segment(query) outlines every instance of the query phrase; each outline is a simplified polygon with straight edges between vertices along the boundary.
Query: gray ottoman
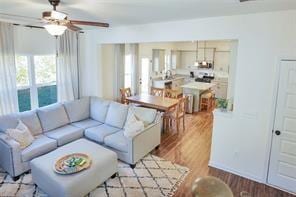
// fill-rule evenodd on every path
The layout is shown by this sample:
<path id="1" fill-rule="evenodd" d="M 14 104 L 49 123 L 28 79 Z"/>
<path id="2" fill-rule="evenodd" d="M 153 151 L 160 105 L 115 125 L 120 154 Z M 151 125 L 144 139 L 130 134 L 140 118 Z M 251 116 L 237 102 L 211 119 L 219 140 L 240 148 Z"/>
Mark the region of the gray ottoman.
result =
<path id="1" fill-rule="evenodd" d="M 93 142 L 89 141 L 85 139 L 80 139 L 78 140 L 63 146 L 47 154 L 34 159 L 30 162 L 33 180 L 42 191 L 46 192 L 49 196 L 56 197 L 79 197 L 84 196 L 90 192 L 109 178 L 117 172 L 117 154 Z M 56 160 L 61 157 L 73 153 L 84 153 L 89 155 L 92 159 L 92 164 L 90 168 L 76 174 L 68 175 L 60 175 L 54 172 L 53 168 Z"/>

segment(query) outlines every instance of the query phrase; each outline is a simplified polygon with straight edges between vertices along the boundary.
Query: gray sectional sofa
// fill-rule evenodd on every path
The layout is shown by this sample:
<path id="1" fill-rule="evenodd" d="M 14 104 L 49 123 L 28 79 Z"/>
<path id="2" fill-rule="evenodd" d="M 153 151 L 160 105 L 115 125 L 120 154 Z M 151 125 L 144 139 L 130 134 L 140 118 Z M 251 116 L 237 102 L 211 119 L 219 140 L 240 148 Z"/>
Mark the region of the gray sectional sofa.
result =
<path id="1" fill-rule="evenodd" d="M 78 100 L 63 103 L 59 103 L 44 107 L 31 111 L 8 115 L 0 116 L 0 166 L 16 179 L 23 173 L 30 170 L 30 161 L 37 157 L 50 152 L 66 144 L 81 138 L 86 138 L 112 150 L 117 153 L 118 158 L 134 167 L 136 163 L 144 156 L 155 148 L 159 146 L 161 133 L 161 114 L 152 109 L 143 108 L 134 106 L 134 112 L 139 118 L 145 122 L 145 129 L 134 136 L 129 138 L 125 137 L 123 131 L 128 112 L 129 106 L 95 97 L 86 97 Z M 6 129 L 11 128 L 15 128 L 18 123 L 20 119 L 30 130 L 34 134 L 35 139 L 31 145 L 22 150 L 17 142 L 13 140 L 5 134 Z"/>

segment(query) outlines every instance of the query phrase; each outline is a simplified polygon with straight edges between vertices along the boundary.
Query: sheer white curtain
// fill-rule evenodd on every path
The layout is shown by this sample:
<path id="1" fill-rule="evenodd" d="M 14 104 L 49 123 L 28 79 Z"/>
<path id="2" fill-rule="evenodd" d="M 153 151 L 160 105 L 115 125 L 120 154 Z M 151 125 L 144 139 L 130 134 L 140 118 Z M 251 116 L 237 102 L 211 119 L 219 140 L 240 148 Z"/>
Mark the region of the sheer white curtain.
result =
<path id="1" fill-rule="evenodd" d="M 115 45 L 114 62 L 114 80 L 115 78 L 114 85 L 113 93 L 115 101 L 116 100 L 119 101 L 121 97 L 120 94 L 120 88 L 124 88 L 124 81 L 125 73 L 124 69 L 125 61 L 125 45 L 123 44 L 117 44 Z"/>
<path id="2" fill-rule="evenodd" d="M 77 99 L 79 96 L 79 84 L 78 53 L 79 33 L 67 30 L 64 34 L 57 39 L 57 94 L 59 102 L 67 101 Z"/>
<path id="3" fill-rule="evenodd" d="M 18 111 L 17 89 L 16 82 L 16 69 L 15 62 L 14 39 L 14 28 L 12 24 L 4 23 L 0 22 L 0 115 L 6 114 L 13 113 Z"/>
<path id="4" fill-rule="evenodd" d="M 139 73 L 138 75 L 139 68 L 138 64 L 139 60 L 138 56 L 138 44 L 129 44 L 129 51 L 131 58 L 131 91 L 134 95 L 138 93 L 138 85 Z"/>

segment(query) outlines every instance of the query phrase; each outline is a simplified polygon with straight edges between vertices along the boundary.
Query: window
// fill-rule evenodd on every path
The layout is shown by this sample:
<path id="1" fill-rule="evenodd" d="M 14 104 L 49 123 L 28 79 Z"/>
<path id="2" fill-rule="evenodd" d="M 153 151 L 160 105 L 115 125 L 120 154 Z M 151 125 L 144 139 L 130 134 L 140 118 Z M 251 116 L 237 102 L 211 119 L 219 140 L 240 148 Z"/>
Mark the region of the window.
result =
<path id="1" fill-rule="evenodd" d="M 33 56 L 29 55 L 27 56 L 16 56 L 16 64 L 17 76 L 16 76 L 18 91 L 19 111 L 25 111 L 48 105 L 57 102 L 56 74 L 56 60 L 54 55 L 38 56 Z"/>
<path id="2" fill-rule="evenodd" d="M 38 101 L 39 107 L 45 106 L 53 103 L 57 102 L 56 78 L 56 68 L 55 57 L 53 56 L 35 56 L 34 58 L 35 72 L 38 96 Z"/>
<path id="3" fill-rule="evenodd" d="M 16 71 L 17 75 L 16 77 L 18 92 L 18 96 L 19 110 L 22 111 L 26 111 L 31 109 L 31 99 L 30 90 L 29 83 L 30 85 L 29 78 L 29 73 L 28 60 L 26 56 L 17 56 L 16 59 Z"/>
<path id="4" fill-rule="evenodd" d="M 126 55 L 125 58 L 125 63 L 124 74 L 125 72 L 124 84 L 125 88 L 129 88 L 127 87 L 131 88 L 132 82 L 132 74 L 131 70 L 132 72 L 131 63 L 132 60 L 131 57 L 132 59 L 131 55 Z"/>

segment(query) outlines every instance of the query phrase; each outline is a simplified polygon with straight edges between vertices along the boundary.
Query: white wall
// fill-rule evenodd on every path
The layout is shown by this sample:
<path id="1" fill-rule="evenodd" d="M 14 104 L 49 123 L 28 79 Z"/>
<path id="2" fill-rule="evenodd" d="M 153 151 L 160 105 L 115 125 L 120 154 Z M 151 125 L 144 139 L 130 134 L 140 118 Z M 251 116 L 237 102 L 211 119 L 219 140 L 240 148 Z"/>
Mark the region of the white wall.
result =
<path id="1" fill-rule="evenodd" d="M 80 75 L 81 77 L 80 81 L 81 87 L 81 92 L 82 96 L 101 96 L 102 94 L 102 81 L 103 83 L 102 74 L 102 67 L 98 65 L 100 64 L 101 66 L 100 58 L 101 60 L 101 45 L 96 44 L 96 40 L 95 35 L 88 31 L 85 31 L 84 35 L 81 38 L 81 42 L 84 44 L 81 46 L 81 50 L 80 52 L 81 56 L 84 61 L 85 62 L 81 62 L 81 71 Z"/>
<path id="2" fill-rule="evenodd" d="M 102 97 L 106 99 L 115 99 L 116 95 L 114 95 L 115 80 L 114 79 L 114 67 L 115 60 L 114 62 L 115 53 L 115 49 L 114 45 L 108 44 L 106 45 L 102 45 L 101 52 L 101 59 L 100 59 L 102 67 L 102 72 L 104 73 L 102 76 L 102 78 L 104 82 L 102 85 Z"/>
<path id="3" fill-rule="evenodd" d="M 230 105 L 233 100 L 235 87 L 235 81 L 237 65 L 237 59 L 238 41 L 232 41 L 230 44 L 230 50 L 231 50 L 229 62 L 229 67 L 228 80 L 227 97 L 229 100 L 230 98 Z"/>
<path id="4" fill-rule="evenodd" d="M 209 18 L 133 26 L 112 28 L 106 30 L 90 31 L 88 35 L 90 39 L 89 44 L 88 55 L 92 58 L 88 66 L 90 69 L 86 70 L 88 78 L 84 80 L 96 81 L 98 85 L 85 86 L 89 93 L 100 95 L 100 87 L 104 82 L 101 80 L 97 80 L 100 76 L 101 72 L 93 72 L 93 70 L 99 71 L 101 66 L 97 60 L 98 54 L 96 47 L 103 43 L 139 43 L 143 42 L 174 41 L 238 39 L 239 43 L 238 45 L 237 68 L 236 72 L 234 100 L 235 104 L 234 112 L 229 117 L 219 116 L 218 121 L 215 121 L 215 133 L 221 133 L 220 143 L 213 146 L 211 160 L 211 164 L 218 166 L 225 166 L 230 170 L 234 171 L 248 177 L 264 182 L 266 177 L 269 146 L 272 126 L 273 109 L 276 73 L 275 69 L 278 64 L 278 60 L 283 57 L 296 57 L 296 11 L 284 11 L 279 12 Z"/>

